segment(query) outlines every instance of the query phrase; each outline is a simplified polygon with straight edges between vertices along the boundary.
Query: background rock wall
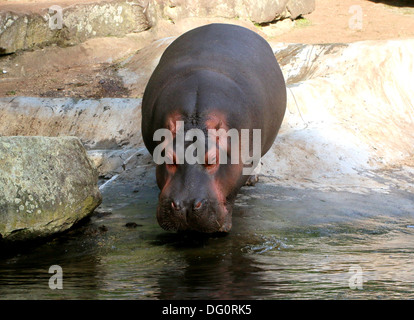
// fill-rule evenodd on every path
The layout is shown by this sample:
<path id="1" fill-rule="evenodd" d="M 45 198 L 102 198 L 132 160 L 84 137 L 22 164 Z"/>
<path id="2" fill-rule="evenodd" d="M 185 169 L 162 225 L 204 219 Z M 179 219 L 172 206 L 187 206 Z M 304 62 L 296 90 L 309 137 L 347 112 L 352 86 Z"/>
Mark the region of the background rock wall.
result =
<path id="1" fill-rule="evenodd" d="M 94 37 L 111 36 L 122 36 L 134 32 L 141 32 L 157 25 L 160 20 L 174 23 L 178 20 L 192 17 L 203 18 L 223 18 L 248 20 L 257 23 L 264 23 L 287 18 L 295 19 L 299 16 L 313 11 L 315 7 L 315 0 L 191 0 L 140 0 L 132 2 L 121 0 L 100 1 L 96 0 L 91 2 L 70 0 L 64 1 L 21 3 L 0 3 L 0 54 L 6 54 L 39 46 L 44 46 L 52 44 L 67 45 L 73 45 Z"/>
<path id="2" fill-rule="evenodd" d="M 156 0 L 152 3 L 156 13 L 151 16 L 165 19 L 173 21 L 190 17 L 215 17 L 247 19 L 260 24 L 282 19 L 289 18 L 295 19 L 301 15 L 311 13 L 315 8 L 315 1 L 309 0 L 213 0 Z"/>
<path id="3" fill-rule="evenodd" d="M 132 146 L 142 144 L 142 139 L 140 131 L 141 121 L 141 99 L 110 99 L 106 98 L 98 100 L 67 99 L 63 98 L 54 99 L 44 98 L 18 97 L 14 98 L 0 98 L 0 136 L 55 136 L 66 135 L 79 137 L 87 149 L 115 149 L 128 145 Z"/>
<path id="4" fill-rule="evenodd" d="M 89 38 L 103 36 L 122 36 L 128 33 L 142 31 L 149 28 L 148 21 L 140 5 L 118 0 L 119 1 L 68 4 L 63 2 L 18 4 L 0 4 L 0 53 L 5 54 L 38 46 L 43 46 L 52 44 L 71 45 L 82 42 Z"/>

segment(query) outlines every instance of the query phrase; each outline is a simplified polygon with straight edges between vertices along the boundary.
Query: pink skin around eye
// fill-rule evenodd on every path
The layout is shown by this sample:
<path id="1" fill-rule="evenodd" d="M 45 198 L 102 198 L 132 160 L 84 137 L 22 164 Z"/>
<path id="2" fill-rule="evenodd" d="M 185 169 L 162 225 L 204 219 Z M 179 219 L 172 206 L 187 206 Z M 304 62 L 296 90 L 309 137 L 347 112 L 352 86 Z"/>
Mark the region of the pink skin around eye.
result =
<path id="1" fill-rule="evenodd" d="M 219 166 L 219 158 L 220 150 L 227 150 L 227 135 L 228 127 L 225 115 L 218 111 L 216 111 L 211 114 L 210 115 L 205 123 L 208 130 L 208 139 L 212 140 L 208 142 L 215 142 L 215 147 L 209 149 L 206 154 L 206 162 L 205 166 L 211 171 L 212 170 L 216 171 Z"/>
<path id="2" fill-rule="evenodd" d="M 178 113 L 173 113 L 168 117 L 166 126 L 171 132 L 174 138 L 176 135 L 177 131 L 181 129 L 182 121 L 182 116 Z"/>
<path id="3" fill-rule="evenodd" d="M 218 149 L 216 148 L 212 148 L 206 153 L 205 160 L 205 166 L 208 170 L 211 173 L 215 172 L 217 169 L 219 165 L 219 156 Z"/>
<path id="4" fill-rule="evenodd" d="M 175 172 L 177 168 L 177 164 L 176 157 L 175 153 L 172 151 L 167 154 L 167 158 L 170 160 L 166 163 L 167 170 L 172 173 L 174 173 Z"/>

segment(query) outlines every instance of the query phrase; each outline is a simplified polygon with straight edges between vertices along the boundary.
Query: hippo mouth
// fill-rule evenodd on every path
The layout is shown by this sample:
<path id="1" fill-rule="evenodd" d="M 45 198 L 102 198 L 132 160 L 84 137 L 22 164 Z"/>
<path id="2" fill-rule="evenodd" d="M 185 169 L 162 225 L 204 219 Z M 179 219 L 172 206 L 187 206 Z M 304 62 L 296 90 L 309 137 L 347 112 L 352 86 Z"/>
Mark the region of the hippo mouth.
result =
<path id="1" fill-rule="evenodd" d="M 205 233 L 228 232 L 231 230 L 232 224 L 232 206 L 228 204 L 221 204 L 209 201 L 205 203 L 202 210 L 190 209 L 186 209 L 178 210 L 174 208 L 170 199 L 160 199 L 157 211 L 157 219 L 159 224 L 164 230 L 171 231 L 195 231 Z"/>

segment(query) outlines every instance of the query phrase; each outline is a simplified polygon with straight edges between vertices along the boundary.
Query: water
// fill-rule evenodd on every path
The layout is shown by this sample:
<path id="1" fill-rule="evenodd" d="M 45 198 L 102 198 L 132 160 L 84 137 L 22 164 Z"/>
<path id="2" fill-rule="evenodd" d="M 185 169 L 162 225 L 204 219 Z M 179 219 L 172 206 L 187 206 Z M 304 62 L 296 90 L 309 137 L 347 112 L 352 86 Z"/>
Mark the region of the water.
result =
<path id="1" fill-rule="evenodd" d="M 106 191 L 104 207 L 112 207 L 112 214 L 92 217 L 90 221 L 55 239 L 0 258 L 0 299 L 362 299 L 414 299 L 414 198 L 412 194 L 396 191 L 389 194 L 358 194 L 289 189 L 259 184 L 252 188 L 244 188 L 238 198 L 233 215 L 233 229 L 228 236 L 203 236 L 191 234 L 179 234 L 163 231 L 156 222 L 155 213 L 158 191 L 154 185 L 142 188 L 137 192 L 126 186 Z M 48 272 L 50 265 L 60 265 L 63 271 L 63 290 L 51 290 L 48 285 L 51 276 Z M 362 288 L 351 289 L 353 283 L 361 278 Z M 134 221 L 138 226 L 130 229 L 124 225 Z"/>

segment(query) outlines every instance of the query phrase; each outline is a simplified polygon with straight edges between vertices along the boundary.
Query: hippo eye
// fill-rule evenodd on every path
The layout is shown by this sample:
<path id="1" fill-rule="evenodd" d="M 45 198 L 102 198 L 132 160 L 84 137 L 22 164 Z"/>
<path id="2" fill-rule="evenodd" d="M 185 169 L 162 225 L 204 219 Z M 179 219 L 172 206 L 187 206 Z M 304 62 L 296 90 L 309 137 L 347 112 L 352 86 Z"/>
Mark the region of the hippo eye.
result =
<path id="1" fill-rule="evenodd" d="M 204 165 L 207 170 L 214 170 L 217 166 L 218 168 L 218 164 L 207 164 L 207 163 Z"/>
<path id="2" fill-rule="evenodd" d="M 219 165 L 218 152 L 215 150 L 211 151 L 206 152 L 205 161 L 204 167 L 210 172 L 215 171 L 215 170 Z"/>

